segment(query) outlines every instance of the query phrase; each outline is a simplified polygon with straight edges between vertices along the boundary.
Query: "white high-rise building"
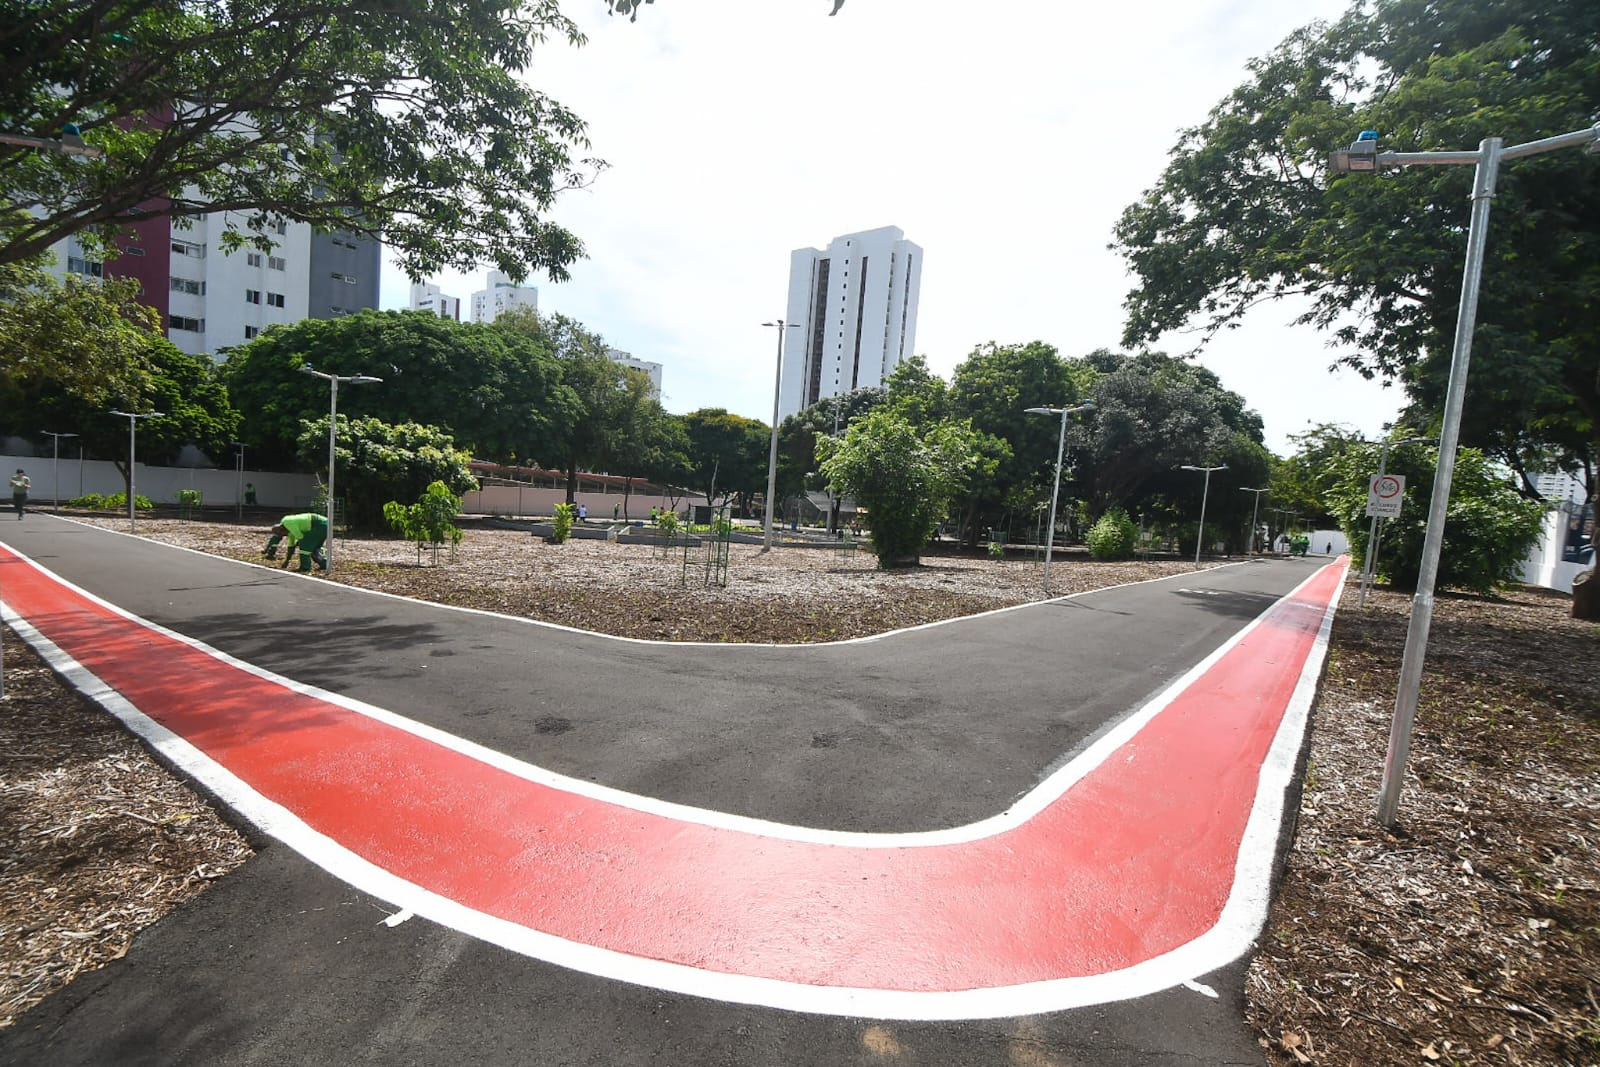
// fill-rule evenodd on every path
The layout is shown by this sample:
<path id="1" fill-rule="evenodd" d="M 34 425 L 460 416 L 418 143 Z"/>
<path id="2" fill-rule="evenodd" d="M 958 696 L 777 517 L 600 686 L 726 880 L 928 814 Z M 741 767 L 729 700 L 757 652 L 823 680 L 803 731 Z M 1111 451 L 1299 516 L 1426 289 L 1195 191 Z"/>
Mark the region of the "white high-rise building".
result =
<path id="1" fill-rule="evenodd" d="M 652 395 L 658 402 L 661 396 L 663 365 L 657 362 L 640 360 L 632 356 L 631 353 L 613 348 L 606 348 L 606 354 L 612 361 L 646 374 L 650 378 Z"/>
<path id="2" fill-rule="evenodd" d="M 824 398 L 864 387 L 879 386 L 901 361 L 913 354 L 923 249 L 904 238 L 902 230 L 892 226 L 836 237 L 825 251 L 810 248 L 792 251 L 787 321 L 799 324 L 785 339 L 779 410 L 780 420 Z"/>
<path id="3" fill-rule="evenodd" d="M 488 288 L 474 293 L 471 298 L 471 321 L 477 323 L 492 323 L 500 313 L 515 307 L 524 307 L 536 312 L 538 308 L 538 293 L 536 287 L 515 285 L 504 272 L 492 271 L 488 273 Z"/>
<path id="4" fill-rule="evenodd" d="M 429 283 L 412 283 L 410 287 L 410 309 L 423 311 L 445 318 L 460 321 L 460 299 L 443 293 L 439 286 Z"/>

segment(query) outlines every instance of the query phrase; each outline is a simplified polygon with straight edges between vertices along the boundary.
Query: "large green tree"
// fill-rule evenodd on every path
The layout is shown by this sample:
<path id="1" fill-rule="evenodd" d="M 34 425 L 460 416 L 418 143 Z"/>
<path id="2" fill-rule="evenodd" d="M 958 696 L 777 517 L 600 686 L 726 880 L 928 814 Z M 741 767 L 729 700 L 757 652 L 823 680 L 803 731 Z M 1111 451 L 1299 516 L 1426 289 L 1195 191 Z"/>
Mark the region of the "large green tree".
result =
<path id="1" fill-rule="evenodd" d="M 810 489 L 823 489 L 815 445 L 820 437 L 835 436 L 846 431 L 854 420 L 861 417 L 883 400 L 884 390 L 879 387 L 866 387 L 825 398 L 782 421 L 779 430 L 779 461 L 777 493 L 782 500 Z M 829 516 L 829 528 L 833 529 L 837 516 Z"/>
<path id="2" fill-rule="evenodd" d="M 561 190 L 584 183 L 600 163 L 579 157 L 587 147 L 584 125 L 574 113 L 525 83 L 536 47 L 552 37 L 577 45 L 584 39 L 555 0 L 462 0 L 445 7 L 419 0 L 259 0 L 239 5 L 180 0 L 138 4 L 117 0 L 25 0 L 0 22 L 0 53 L 7 57 L 0 106 L 8 132 L 54 138 L 71 122 L 104 155 L 90 160 L 13 145 L 0 146 L 0 261 L 24 261 L 70 235 L 92 244 L 143 218 L 226 212 L 232 239 L 269 244 L 276 218 L 380 237 L 414 278 L 488 261 L 518 280 L 534 269 L 561 280 L 582 250 L 578 240 L 546 216 Z"/>
<path id="3" fill-rule="evenodd" d="M 1329 175 L 1325 159 L 1364 129 L 1377 130 L 1386 146 L 1405 151 L 1474 149 L 1483 137 L 1503 137 L 1508 145 L 1592 126 L 1600 112 L 1600 6 L 1586 0 L 1380 0 L 1355 6 L 1340 21 L 1302 28 L 1250 66 L 1250 78 L 1182 136 L 1158 182 L 1122 215 L 1115 240 L 1138 279 L 1128 299 L 1127 343 L 1140 343 L 1196 322 L 1208 332 L 1224 328 L 1262 301 L 1302 293 L 1311 301 L 1302 321 L 1331 331 L 1349 366 L 1404 384 L 1420 407 L 1407 416 L 1414 426 L 1437 421 L 1457 318 L 1473 168 L 1461 166 L 1407 167 L 1382 174 Z M 1574 469 L 1592 458 L 1600 441 L 1600 259 L 1600 157 L 1571 149 L 1504 164 L 1489 232 L 1462 439 L 1525 471 L 1532 460 Z"/>
<path id="4" fill-rule="evenodd" d="M 432 482 L 439 482 L 456 495 L 478 487 L 468 467 L 471 454 L 455 447 L 452 437 L 435 427 L 409 422 L 390 424 L 374 417 L 352 418 L 339 414 L 335 446 L 335 494 L 345 502 L 346 521 L 354 528 L 373 531 L 386 529 L 384 506 L 388 501 L 414 501 L 423 496 Z M 328 416 L 304 422 L 296 445 L 301 463 L 324 477 L 327 462 Z"/>
<path id="5" fill-rule="evenodd" d="M 883 568 L 918 564 L 921 550 L 956 499 L 969 490 L 973 480 L 992 476 L 998 460 L 983 460 L 979 437 L 966 422 L 944 421 L 919 430 L 894 410 L 880 406 L 853 424 L 841 438 L 823 438 L 818 442 L 823 474 L 865 510 L 874 552 Z"/>
<path id="6" fill-rule="evenodd" d="M 505 462 L 549 459 L 563 445 L 578 414 L 577 398 L 561 381 L 561 367 L 537 338 L 494 326 L 463 324 L 416 312 L 370 312 L 328 320 L 310 320 L 271 329 L 230 354 L 222 373 L 234 405 L 245 415 L 244 441 L 264 463 L 292 464 L 302 421 L 327 416 L 330 388 L 327 382 L 302 373 L 303 366 L 341 375 L 361 374 L 382 378 L 382 383 L 342 387 L 338 397 L 340 411 L 396 424 L 412 421 L 440 427 L 478 457 Z"/>
<path id="7" fill-rule="evenodd" d="M 12 408 L 26 403 L 30 389 L 41 388 L 65 389 L 95 403 L 139 388 L 151 342 L 162 335 L 157 313 L 139 302 L 140 286 L 134 279 L 93 279 L 71 274 L 61 281 L 30 263 L 0 264 L 0 407 Z"/>
<path id="8" fill-rule="evenodd" d="M 110 413 L 113 409 L 135 414 L 161 411 L 159 416 L 138 420 L 136 440 L 139 462 L 146 463 L 172 460 L 183 446 L 192 444 L 212 457 L 227 455 L 240 423 L 210 359 L 188 355 L 161 337 L 146 336 L 143 350 L 137 354 L 139 373 L 107 393 L 98 389 L 80 391 L 75 380 L 36 382 L 28 392 L 25 405 L 0 407 L 0 433 L 33 438 L 41 429 L 77 433 L 87 454 L 109 459 L 122 476 L 126 492 L 132 475 L 128 464 L 129 420 Z"/>
<path id="9" fill-rule="evenodd" d="M 734 497 L 741 508 L 749 511 L 755 494 L 765 491 L 771 427 L 756 420 L 730 413 L 721 408 L 702 408 L 682 416 L 682 424 L 690 445 L 690 473 L 692 486 L 714 502 Z"/>

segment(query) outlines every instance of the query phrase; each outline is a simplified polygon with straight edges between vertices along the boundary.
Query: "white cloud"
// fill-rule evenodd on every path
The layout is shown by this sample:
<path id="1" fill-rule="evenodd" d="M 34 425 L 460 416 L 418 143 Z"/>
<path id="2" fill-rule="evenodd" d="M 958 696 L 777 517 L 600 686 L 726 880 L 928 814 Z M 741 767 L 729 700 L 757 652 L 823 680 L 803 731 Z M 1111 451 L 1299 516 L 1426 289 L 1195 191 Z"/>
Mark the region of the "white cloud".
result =
<path id="1" fill-rule="evenodd" d="M 1311 19 L 1337 17 L 1343 1 L 1135 0 L 1088 9 L 1051 0 L 1013 0 L 995 5 L 951 0 L 850 0 L 834 19 L 825 0 L 660 0 L 633 22 L 605 16 L 602 0 L 567 0 L 591 39 L 580 51 L 553 44 L 538 52 L 531 80 L 588 121 L 594 152 L 612 165 L 593 188 L 563 196 L 554 216 L 581 237 L 590 253 L 564 285 L 538 279 L 541 308 L 569 313 L 638 357 L 663 362 L 668 409 L 720 406 L 764 421 L 771 416 L 772 336 L 758 324 L 784 312 L 789 251 L 856 230 L 895 224 L 925 249 L 917 348 L 945 375 L 980 341 L 1047 340 L 1069 356 L 1119 344 L 1122 302 L 1130 282 L 1120 258 L 1106 248 L 1115 218 L 1157 177 L 1182 128 L 1202 122 L 1208 110 L 1245 77 L 1245 63 Z M 1202 360 L 1263 415 L 1274 451 L 1311 421 L 1340 421 L 1374 434 L 1397 408 L 1398 392 L 1325 370 L 1333 356 L 1313 330 L 1285 326 L 1294 309 L 1268 306 L 1216 342 Z M 394 270 L 384 281 L 384 307 L 406 306 L 406 281 Z M 447 292 L 464 298 L 483 285 L 482 275 L 439 278 Z M 1187 350 L 1193 338 L 1173 336 L 1160 347 Z"/>

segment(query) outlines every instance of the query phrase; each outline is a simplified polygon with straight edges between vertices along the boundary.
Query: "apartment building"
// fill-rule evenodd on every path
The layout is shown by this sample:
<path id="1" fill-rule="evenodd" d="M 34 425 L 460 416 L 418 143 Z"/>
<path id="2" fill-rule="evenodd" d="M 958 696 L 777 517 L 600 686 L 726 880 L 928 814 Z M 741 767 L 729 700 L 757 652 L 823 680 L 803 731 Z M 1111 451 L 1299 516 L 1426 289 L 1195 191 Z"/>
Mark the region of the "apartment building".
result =
<path id="1" fill-rule="evenodd" d="M 537 287 L 516 285 L 504 272 L 492 271 L 487 274 L 488 288 L 472 293 L 470 311 L 471 321 L 477 323 L 492 323 L 500 313 L 515 307 L 522 307 L 536 312 L 539 308 Z"/>
<path id="2" fill-rule="evenodd" d="M 663 365 L 659 363 L 637 359 L 631 353 L 613 348 L 606 348 L 606 355 L 615 362 L 646 374 L 650 379 L 652 396 L 659 402 L 661 397 Z"/>
<path id="3" fill-rule="evenodd" d="M 416 311 L 422 311 L 456 321 L 460 321 L 460 299 L 443 293 L 438 285 L 427 283 L 412 283 L 410 287 L 409 309 Z"/>
<path id="4" fill-rule="evenodd" d="M 806 248 L 792 251 L 786 321 L 799 325 L 787 331 L 780 389 L 779 419 L 797 412 L 823 398 L 882 383 L 895 366 L 913 354 L 923 250 L 892 226 L 836 237 L 825 250 Z"/>

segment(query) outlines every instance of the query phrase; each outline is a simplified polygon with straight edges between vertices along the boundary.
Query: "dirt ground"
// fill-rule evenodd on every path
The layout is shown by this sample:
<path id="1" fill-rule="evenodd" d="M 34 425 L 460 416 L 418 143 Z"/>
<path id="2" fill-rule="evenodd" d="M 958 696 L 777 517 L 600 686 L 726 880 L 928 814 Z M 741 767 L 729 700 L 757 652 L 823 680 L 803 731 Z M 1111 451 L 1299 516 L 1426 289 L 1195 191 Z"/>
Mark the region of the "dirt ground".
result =
<path id="1" fill-rule="evenodd" d="M 1600 626 L 1568 619 L 1568 598 L 1521 588 L 1494 599 L 1440 597 L 1397 835 L 1379 830 L 1374 814 L 1409 600 L 1379 588 L 1358 612 L 1353 585 L 1339 611 L 1313 727 L 1298 826 L 1268 926 L 1246 978 L 1250 1020 L 1271 1063 L 1600 1065 L 1600 1013 L 1594 988 L 1600 971 L 1600 710 L 1596 687 Z M 248 843 L 101 712 L 65 687 L 5 630 L 6 695 L 0 713 L 0 1028 L 81 972 L 123 955 L 137 932 L 249 857 Z M 520 531 L 474 528 L 452 558 L 432 567 L 403 542 L 340 540 L 335 565 L 337 581 L 623 635 L 671 640 L 830 641 L 1020 603 L 1043 595 L 1038 562 L 934 555 L 914 571 L 878 572 L 865 554 L 732 546 L 726 588 L 707 583 L 704 562 L 596 540 L 550 546 Z M 233 558 L 259 561 L 265 528 L 141 519 L 140 534 Z M 1192 569 L 1183 562 L 1100 564 L 1058 555 L 1051 573 L 1054 595 Z"/>

